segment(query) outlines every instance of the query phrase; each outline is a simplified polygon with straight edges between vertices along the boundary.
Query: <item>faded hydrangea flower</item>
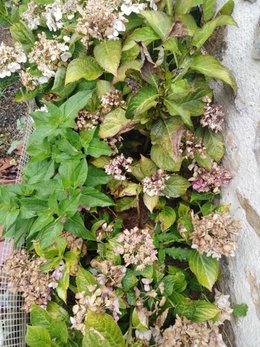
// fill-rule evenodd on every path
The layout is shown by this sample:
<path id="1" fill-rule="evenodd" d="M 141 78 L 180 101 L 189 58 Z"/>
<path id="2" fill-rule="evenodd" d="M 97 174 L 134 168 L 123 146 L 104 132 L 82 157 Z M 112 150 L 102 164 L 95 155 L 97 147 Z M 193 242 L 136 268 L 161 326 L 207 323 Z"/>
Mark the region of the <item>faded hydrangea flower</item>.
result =
<path id="1" fill-rule="evenodd" d="M 231 320 L 231 316 L 233 312 L 233 309 L 231 308 L 230 295 L 225 295 L 220 292 L 216 289 L 215 290 L 215 300 L 214 304 L 220 309 L 220 313 L 219 315 L 217 324 L 220 325 L 221 323 L 222 325 L 225 320 Z"/>
<path id="2" fill-rule="evenodd" d="M 113 137 L 104 139 L 104 143 L 105 141 L 109 146 L 113 152 L 113 155 L 115 155 L 119 153 L 119 149 L 122 145 L 123 137 L 120 135 Z"/>
<path id="3" fill-rule="evenodd" d="M 115 248 L 115 253 L 123 256 L 124 261 L 126 267 L 130 265 L 136 265 L 136 271 L 143 270 L 146 266 L 151 265 L 157 260 L 157 251 L 153 243 L 152 235 L 152 231 L 148 228 L 142 229 L 136 227 L 130 230 L 124 230 L 122 234 L 118 238 L 119 245 Z"/>
<path id="4" fill-rule="evenodd" d="M 200 124 L 204 127 L 208 127 L 208 128 L 216 133 L 222 131 L 222 125 L 224 121 L 224 114 L 223 109 L 220 105 L 216 105 L 212 103 L 212 100 L 208 97 L 207 96 L 204 100 L 206 104 L 204 113 L 200 120 Z"/>
<path id="5" fill-rule="evenodd" d="M 109 226 L 106 222 L 102 224 L 101 228 L 99 228 L 96 232 L 96 236 L 98 241 L 100 241 L 110 234 L 112 233 L 114 227 L 113 224 L 109 224 Z"/>
<path id="6" fill-rule="evenodd" d="M 194 159 L 196 154 L 200 155 L 201 158 L 204 159 L 206 158 L 206 148 L 203 144 L 202 138 L 198 137 L 192 132 L 188 130 L 187 130 L 183 133 L 182 137 L 179 150 L 179 154 L 183 155 L 186 159 Z"/>
<path id="7" fill-rule="evenodd" d="M 200 323 L 194 323 L 189 320 L 185 318 L 180 318 L 178 315 L 176 318 L 175 324 L 166 329 L 163 333 L 163 338 L 162 342 L 157 347 L 226 347 L 226 344 L 225 344 L 217 326 L 209 327 L 206 322 Z"/>
<path id="8" fill-rule="evenodd" d="M 36 41 L 34 46 L 32 50 L 29 54 L 29 62 L 37 65 L 38 70 L 42 73 L 42 76 L 38 78 L 38 82 L 41 84 L 47 83 L 49 79 L 55 76 L 55 74 L 59 67 L 71 57 L 71 53 L 69 51 L 69 47 L 64 43 L 60 43 L 56 40 L 51 40 L 47 39 L 46 35 L 43 31 L 42 33 L 38 34 L 38 41 Z"/>
<path id="9" fill-rule="evenodd" d="M 240 229 L 240 223 L 232 219 L 229 213 L 225 212 L 222 213 L 218 212 L 214 212 L 201 218 L 197 215 L 192 215 L 192 220 L 194 231 L 191 233 L 190 238 L 192 241 L 192 248 L 197 250 L 200 254 L 204 253 L 208 256 L 212 256 L 214 258 L 220 259 L 222 255 L 229 257 L 229 256 L 233 256 L 237 246 L 236 238 Z"/>
<path id="10" fill-rule="evenodd" d="M 78 114 L 78 116 L 76 120 L 76 124 L 75 129 L 80 131 L 83 130 L 88 130 L 93 128 L 98 125 L 102 122 L 102 119 L 99 111 L 89 112 L 85 110 L 81 110 Z"/>
<path id="11" fill-rule="evenodd" d="M 67 248 L 75 252 L 79 252 L 83 255 L 86 255 L 87 253 L 87 247 L 85 241 L 81 238 L 74 235 L 66 231 L 62 233 L 62 236 L 66 239 L 67 243 Z"/>
<path id="12" fill-rule="evenodd" d="M 30 257 L 29 253 L 25 249 L 21 249 L 14 252 L 4 263 L 2 271 L 8 275 L 9 279 L 8 284 L 9 290 L 13 293 L 21 293 L 24 300 L 24 304 L 22 308 L 25 312 L 30 312 L 32 304 L 35 304 L 45 308 L 51 299 L 50 295 L 51 289 L 56 287 L 55 283 L 57 282 L 58 270 L 52 275 L 48 272 L 43 272 L 40 267 L 46 263 L 45 259 L 38 257 Z"/>
<path id="13" fill-rule="evenodd" d="M 20 70 L 21 68 L 21 64 L 25 63 L 27 60 L 26 56 L 21 46 L 20 46 L 17 42 L 14 47 L 5 45 L 3 42 L 0 45 L 0 78 L 3 78 L 11 76 L 11 74 L 16 72 Z"/>
<path id="14" fill-rule="evenodd" d="M 164 196 L 163 192 L 166 187 L 166 181 L 171 177 L 165 173 L 163 169 L 159 169 L 155 174 L 150 177 L 145 177 L 143 181 L 142 180 L 144 194 L 145 193 L 152 197 L 155 196 Z"/>
<path id="15" fill-rule="evenodd" d="M 20 79 L 22 84 L 28 91 L 32 91 L 39 86 L 39 82 L 38 77 L 32 75 L 29 71 L 29 70 L 24 71 L 22 70 L 19 75 L 20 75 Z"/>
<path id="16" fill-rule="evenodd" d="M 108 287 L 109 288 L 113 287 L 120 288 L 122 287 L 122 281 L 125 276 L 126 271 L 126 267 L 121 265 L 114 265 L 112 261 L 113 260 L 104 260 L 100 262 L 96 260 L 92 260 L 91 265 L 94 269 L 98 269 L 100 271 L 94 276 L 96 277 L 99 284 L 99 285 Z"/>
<path id="17" fill-rule="evenodd" d="M 81 331 L 84 336 L 85 333 L 85 323 L 87 312 L 89 311 L 103 314 L 107 310 L 111 312 L 113 317 L 116 322 L 119 318 L 120 313 L 119 307 L 119 303 L 116 292 L 110 288 L 103 286 L 91 285 L 86 288 L 89 294 L 88 295 L 84 292 L 78 293 L 76 295 L 76 305 L 74 305 L 72 309 L 74 316 L 70 318 L 72 324 L 72 328 Z"/>
<path id="18" fill-rule="evenodd" d="M 117 37 L 119 33 L 116 27 L 120 31 L 124 31 L 125 27 L 123 22 L 116 11 L 118 10 L 120 4 L 120 0 L 88 0 L 83 7 L 81 12 L 81 16 L 77 22 L 76 30 L 79 34 L 83 36 L 82 42 L 86 45 L 88 45 L 91 39 L 94 38 L 101 40 L 108 38 Z"/>
<path id="19" fill-rule="evenodd" d="M 40 24 L 41 22 L 41 15 L 44 11 L 44 5 L 40 5 L 32 1 L 30 2 L 29 2 L 27 6 L 27 10 L 21 14 L 21 17 L 28 27 L 32 30 L 36 30 Z"/>
<path id="20" fill-rule="evenodd" d="M 133 158 L 130 157 L 126 158 L 125 158 L 123 154 L 121 154 L 114 158 L 109 164 L 105 166 L 105 172 L 110 175 L 115 176 L 113 177 L 117 180 L 126 180 L 126 176 L 125 176 L 127 172 L 131 172 L 130 164 L 133 162 Z"/>
<path id="21" fill-rule="evenodd" d="M 220 193 L 220 188 L 227 185 L 231 181 L 232 177 L 229 171 L 222 167 L 218 165 L 215 161 L 212 165 L 211 171 L 204 168 L 200 167 L 193 163 L 189 168 L 194 170 L 193 177 L 188 180 L 192 182 L 193 189 L 199 192 L 208 192 L 212 190 L 215 194 Z"/>
<path id="22" fill-rule="evenodd" d="M 119 90 L 113 90 L 103 95 L 100 99 L 103 113 L 106 114 L 113 110 L 114 109 L 119 107 L 123 107 L 125 105 L 125 101 L 122 98 L 122 92 Z"/>

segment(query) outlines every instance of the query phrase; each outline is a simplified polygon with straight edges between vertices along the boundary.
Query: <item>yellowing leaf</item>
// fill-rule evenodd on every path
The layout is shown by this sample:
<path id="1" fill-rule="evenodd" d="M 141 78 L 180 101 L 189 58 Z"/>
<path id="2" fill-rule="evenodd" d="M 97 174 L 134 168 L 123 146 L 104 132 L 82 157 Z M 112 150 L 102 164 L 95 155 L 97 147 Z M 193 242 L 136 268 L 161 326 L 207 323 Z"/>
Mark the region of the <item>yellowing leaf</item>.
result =
<path id="1" fill-rule="evenodd" d="M 176 214 L 173 208 L 166 206 L 159 214 L 157 218 L 161 225 L 162 231 L 166 231 L 168 229 L 173 225 L 176 219 Z"/>
<path id="2" fill-rule="evenodd" d="M 150 87 L 145 87 L 140 90 L 137 94 L 133 96 L 129 103 L 128 108 L 126 112 L 126 116 L 128 119 L 141 114 L 144 113 L 153 107 L 157 105 L 157 101 L 158 95 L 156 88 L 149 86 Z"/>
<path id="3" fill-rule="evenodd" d="M 219 269 L 219 262 L 211 257 L 207 257 L 206 255 L 200 255 L 197 251 L 193 250 L 190 254 L 188 261 L 189 263 L 190 270 L 194 273 L 197 278 L 199 283 L 211 291 L 213 286 L 217 280 L 218 279 Z"/>
<path id="4" fill-rule="evenodd" d="M 117 70 L 119 66 L 121 58 L 121 51 L 122 49 L 120 40 L 109 40 L 101 43 L 94 48 L 94 56 L 99 65 L 106 71 L 112 73 L 115 77 L 117 74 Z"/>
<path id="5" fill-rule="evenodd" d="M 140 71 L 142 64 L 141 60 L 135 60 L 126 63 L 122 65 L 121 65 L 117 72 L 117 75 L 115 76 L 113 80 L 113 84 L 115 84 L 121 81 L 124 81 L 126 77 L 126 72 L 129 70 L 133 70 Z"/>
<path id="6" fill-rule="evenodd" d="M 119 108 L 115 110 L 106 115 L 103 122 L 100 127 L 99 134 L 100 137 L 104 139 L 109 137 L 113 137 L 114 136 L 120 132 L 120 130 L 127 128 L 131 123 L 131 121 L 125 117 L 125 112 L 123 109 Z"/>
<path id="7" fill-rule="evenodd" d="M 190 68 L 206 76 L 214 78 L 221 80 L 232 87 L 234 91 L 235 89 L 236 91 L 237 87 L 235 79 L 231 72 L 221 64 L 218 60 L 213 57 L 209 55 L 200 55 L 192 59 L 191 65 Z"/>
<path id="8" fill-rule="evenodd" d="M 87 80 L 95 80 L 103 74 L 103 70 L 98 64 L 93 57 L 86 57 L 84 58 L 79 58 L 71 61 L 67 69 L 65 84 L 71 83 L 80 79 L 83 78 Z"/>
<path id="9" fill-rule="evenodd" d="M 149 196 L 149 195 L 145 193 L 143 197 L 143 200 L 145 205 L 150 212 L 153 212 L 154 209 L 157 205 L 159 201 L 159 197 L 157 196 Z"/>
<path id="10" fill-rule="evenodd" d="M 142 11 L 141 14 L 146 20 L 149 26 L 158 34 L 161 39 L 165 39 L 169 33 L 173 23 L 171 19 L 168 15 L 163 12 L 157 11 Z"/>

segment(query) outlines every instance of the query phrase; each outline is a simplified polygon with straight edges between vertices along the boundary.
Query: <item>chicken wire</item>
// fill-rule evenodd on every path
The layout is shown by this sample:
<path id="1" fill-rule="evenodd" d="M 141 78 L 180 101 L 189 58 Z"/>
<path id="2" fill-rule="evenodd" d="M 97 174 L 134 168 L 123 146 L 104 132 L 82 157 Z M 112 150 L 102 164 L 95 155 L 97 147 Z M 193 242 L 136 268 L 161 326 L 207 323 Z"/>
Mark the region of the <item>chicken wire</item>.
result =
<path id="1" fill-rule="evenodd" d="M 12 254 L 13 250 L 13 243 L 5 241 L 1 252 L 0 253 L 0 347 L 25 347 L 25 336 L 27 320 L 27 316 L 21 309 L 23 302 L 21 295 L 11 293 L 8 289 L 8 274 L 2 272 L 2 266 L 6 258 Z M 31 117 L 27 115 L 26 120 L 25 132 L 23 142 L 23 146 L 19 162 L 16 183 L 22 183 L 22 172 L 28 161 L 29 156 L 26 151 L 26 147 L 28 142 L 29 137 L 33 129 L 33 122 Z"/>

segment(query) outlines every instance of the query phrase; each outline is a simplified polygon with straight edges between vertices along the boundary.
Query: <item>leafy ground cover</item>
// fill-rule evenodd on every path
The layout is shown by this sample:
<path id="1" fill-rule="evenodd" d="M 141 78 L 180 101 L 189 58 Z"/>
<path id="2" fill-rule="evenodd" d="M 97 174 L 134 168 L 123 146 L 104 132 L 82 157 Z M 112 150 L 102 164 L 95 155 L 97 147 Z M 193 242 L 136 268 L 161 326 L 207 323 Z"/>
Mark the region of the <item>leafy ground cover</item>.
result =
<path id="1" fill-rule="evenodd" d="M 2 78 L 19 75 L 24 88 L 17 94 L 17 100 L 35 99 L 39 108 L 32 113 L 35 129 L 26 148 L 31 158 L 23 173 L 23 184 L 0 187 L 0 224 L 4 225 L 4 235 L 18 246 L 26 243 L 26 248 L 16 250 L 3 266 L 10 277 L 10 291 L 23 293 L 24 301 L 23 309 L 30 314 L 31 323 L 27 330 L 26 341 L 29 346 L 115 346 L 225 346 L 221 334 L 221 325 L 233 315 L 244 315 L 247 307 L 229 303 L 229 297 L 213 289 L 219 277 L 219 261 L 222 256 L 234 256 L 239 225 L 230 215 L 229 206 L 215 205 L 221 193 L 221 187 L 230 181 L 231 175 L 220 163 L 225 151 L 222 129 L 224 113 L 220 105 L 215 105 L 213 92 L 209 85 L 211 78 L 220 80 L 236 91 L 235 78 L 217 59 L 207 53 L 203 46 L 218 26 L 237 25 L 232 17 L 233 1 L 229 1 L 217 12 L 213 0 L 141 1 L 76 1 L 40 1 L 13 3 L 11 15 L 1 3 L 1 19 L 9 23 L 15 46 L 0 46 L 0 74 Z"/>

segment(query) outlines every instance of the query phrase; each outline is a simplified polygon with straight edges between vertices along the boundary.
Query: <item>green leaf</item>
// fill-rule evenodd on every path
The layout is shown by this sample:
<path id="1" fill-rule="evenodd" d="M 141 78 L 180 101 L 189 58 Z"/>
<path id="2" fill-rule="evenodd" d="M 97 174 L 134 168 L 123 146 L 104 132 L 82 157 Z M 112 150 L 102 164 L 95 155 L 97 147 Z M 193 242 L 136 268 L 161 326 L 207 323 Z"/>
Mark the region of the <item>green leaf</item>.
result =
<path id="1" fill-rule="evenodd" d="M 91 165 L 89 165 L 88 170 L 88 174 L 87 179 L 85 183 L 86 186 L 93 187 L 97 187 L 95 186 L 106 184 L 110 182 L 112 178 L 111 177 L 111 176 L 106 174 L 104 170 L 100 169 L 97 168 Z"/>
<path id="2" fill-rule="evenodd" d="M 225 153 L 225 147 L 224 138 L 222 134 L 220 133 L 216 133 L 206 129 L 205 131 L 204 138 L 204 144 L 207 150 L 207 152 L 215 161 L 219 162 L 223 157 Z"/>
<path id="3" fill-rule="evenodd" d="M 245 317 L 247 315 L 248 309 L 248 305 L 243 303 L 244 304 L 232 304 L 233 314 L 236 317 Z"/>
<path id="4" fill-rule="evenodd" d="M 90 57 L 85 57 L 83 58 L 78 58 L 71 61 L 68 66 L 67 69 L 65 84 L 71 83 L 75 81 L 77 81 L 83 78 L 87 80 L 95 80 L 103 74 L 103 70 L 97 63 L 94 58 Z"/>
<path id="5" fill-rule="evenodd" d="M 192 42 L 194 46 L 198 47 L 196 48 L 201 48 L 203 44 L 207 41 L 217 27 L 227 25 L 237 25 L 237 24 L 234 19 L 230 16 L 226 15 L 222 15 L 211 21 L 207 23 L 201 28 L 197 29 L 197 31 L 196 31 Z"/>
<path id="6" fill-rule="evenodd" d="M 91 293 L 88 289 L 87 287 L 91 285 L 97 285 L 97 282 L 94 276 L 88 271 L 81 267 L 79 267 L 78 272 L 76 278 L 76 282 L 77 288 L 79 292 L 86 292 L 84 293 L 89 294 Z"/>
<path id="7" fill-rule="evenodd" d="M 43 161 L 35 162 L 29 162 L 29 163 L 26 167 L 23 174 L 25 180 L 27 184 L 33 184 L 38 183 L 43 181 L 47 181 L 53 176 L 55 172 L 55 168 L 54 161 L 52 160 L 41 160 Z"/>
<path id="8" fill-rule="evenodd" d="M 232 87 L 235 92 L 237 88 L 237 87 L 235 79 L 231 72 L 221 64 L 218 60 L 211 56 L 207 55 L 200 55 L 192 59 L 191 65 L 190 68 L 204 75 L 209 77 L 214 78 L 221 80 Z"/>
<path id="9" fill-rule="evenodd" d="M 171 176 L 166 182 L 166 187 L 164 190 L 164 194 L 172 198 L 176 198 L 181 196 L 186 192 L 190 185 L 190 182 L 186 179 L 181 176 L 177 175 L 173 175 L 175 176 Z"/>
<path id="10" fill-rule="evenodd" d="M 182 163 L 183 159 L 182 157 L 177 158 L 177 157 L 173 159 L 172 157 L 165 149 L 162 145 L 153 145 L 151 151 L 151 158 L 156 164 L 156 165 L 162 169 L 173 172 L 179 171 Z"/>
<path id="11" fill-rule="evenodd" d="M 102 314 L 94 313 L 90 311 L 88 311 L 86 319 L 86 330 L 87 334 L 90 331 L 95 332 L 98 336 L 102 337 L 103 341 L 109 342 L 108 346 L 111 347 L 125 347 L 125 343 L 123 335 L 119 327 L 112 317 L 106 314 Z"/>
<path id="12" fill-rule="evenodd" d="M 65 127 L 74 127 L 74 121 L 77 116 L 79 111 L 84 108 L 92 96 L 93 90 L 85 90 L 79 92 L 75 94 L 66 101 L 60 108 L 66 118 L 67 122 L 66 120 L 63 125 Z"/>
<path id="13" fill-rule="evenodd" d="M 201 300 L 198 300 L 193 302 L 193 307 L 194 309 L 192 319 L 195 322 L 203 322 L 211 320 L 213 320 L 220 312 L 219 308 L 213 304 L 209 302 Z"/>
<path id="14" fill-rule="evenodd" d="M 116 135 L 122 130 L 127 128 L 131 123 L 131 121 L 125 117 L 125 112 L 122 108 L 118 108 L 106 115 L 102 124 L 100 125 L 99 136 L 104 139 L 110 137 L 112 137 Z"/>
<path id="15" fill-rule="evenodd" d="M 205 255 L 200 255 L 197 251 L 193 250 L 191 252 L 188 260 L 190 269 L 194 273 L 197 278 L 199 283 L 211 291 L 213 286 L 214 285 L 218 278 L 219 272 L 219 263 L 217 259 L 213 259 L 212 257 L 208 257 Z"/>
<path id="16" fill-rule="evenodd" d="M 186 289 L 187 285 L 187 283 L 185 279 L 185 275 L 183 273 L 179 272 L 175 273 L 177 274 L 172 275 L 168 275 L 163 278 L 162 282 L 164 285 L 164 292 L 166 296 L 168 296 L 172 294 L 174 292 L 180 293 L 182 292 Z"/>
<path id="17" fill-rule="evenodd" d="M 215 12 L 216 2 L 216 0 L 204 0 L 203 7 L 203 17 L 205 22 L 209 21 L 213 16 Z"/>
<path id="18" fill-rule="evenodd" d="M 117 71 L 120 63 L 121 57 L 121 51 L 122 49 L 120 40 L 107 40 L 109 41 L 105 41 L 98 45 L 94 48 L 94 56 L 99 65 L 106 71 L 111 73 L 115 76 L 117 75 Z"/>
<path id="19" fill-rule="evenodd" d="M 233 13 L 234 7 L 235 5 L 234 0 L 228 0 L 220 9 L 217 14 L 218 16 L 218 14 L 225 15 L 231 15 Z"/>
<path id="20" fill-rule="evenodd" d="M 97 333 L 89 331 L 90 332 L 85 333 L 84 337 L 82 341 L 82 347 L 111 347 L 110 343 L 109 342 L 104 340 L 103 337 L 104 336 L 99 336 Z"/>
<path id="21" fill-rule="evenodd" d="M 88 168 L 86 159 L 81 159 L 83 160 L 69 160 L 62 162 L 59 168 L 59 173 L 61 177 L 63 185 L 64 188 L 67 189 L 72 187 L 75 188 L 79 186 L 83 185 L 86 180 L 88 172 Z"/>
<path id="22" fill-rule="evenodd" d="M 165 249 L 166 254 L 174 259 L 181 260 L 179 261 L 184 261 L 188 260 L 190 252 L 191 252 L 190 249 L 184 248 L 179 248 L 173 247 L 175 248 L 169 248 Z"/>
<path id="23" fill-rule="evenodd" d="M 163 43 L 163 48 L 164 46 L 165 50 L 167 50 L 174 54 L 177 54 L 181 55 L 181 53 L 178 46 L 178 42 L 176 38 L 175 37 L 171 37 L 169 38 Z"/>
<path id="24" fill-rule="evenodd" d="M 89 144 L 87 149 L 86 150 L 86 154 L 91 156 L 95 158 L 99 158 L 99 157 L 107 155 L 111 155 L 113 152 L 109 145 L 105 142 L 100 140 L 96 135 Z"/>
<path id="25" fill-rule="evenodd" d="M 59 345 L 59 346 L 63 344 L 63 343 L 67 343 L 69 335 L 68 330 L 68 329 L 65 322 L 57 320 L 58 321 L 53 321 L 50 328 L 50 332 L 52 339 L 54 339 Z"/>
<path id="26" fill-rule="evenodd" d="M 148 210 L 152 213 L 154 209 L 157 205 L 159 201 L 159 196 L 149 196 L 148 194 L 144 193 L 143 198 L 144 203 Z"/>
<path id="27" fill-rule="evenodd" d="M 159 11 L 142 11 L 141 14 L 146 20 L 149 26 L 158 34 L 160 38 L 164 40 L 166 38 L 170 31 L 173 23 L 171 19 L 168 15 L 163 12 Z"/>
<path id="28" fill-rule="evenodd" d="M 160 222 L 162 231 L 165 231 L 171 227 L 174 223 L 176 219 L 176 214 L 173 208 L 167 206 L 165 207 L 164 207 L 163 211 L 158 214 L 157 219 Z"/>
<path id="29" fill-rule="evenodd" d="M 136 208 L 137 206 L 137 199 L 134 197 L 123 197 L 125 198 L 118 199 L 115 208 L 116 212 L 122 212 L 128 210 L 132 208 Z"/>
<path id="30" fill-rule="evenodd" d="M 131 269 L 127 269 L 125 276 L 122 281 L 123 290 L 126 292 L 127 292 L 132 288 L 138 283 L 138 279 L 135 275 L 133 271 Z"/>
<path id="31" fill-rule="evenodd" d="M 168 119 L 159 119 L 153 126 L 151 130 L 151 138 L 153 146 L 151 152 L 151 159 L 155 162 L 157 166 L 168 171 L 179 171 L 182 163 L 183 158 L 179 154 L 176 145 L 175 137 L 179 138 L 178 137 L 178 133 L 182 130 L 183 124 L 181 118 L 177 117 L 173 117 Z"/>
<path id="32" fill-rule="evenodd" d="M 115 84 L 119 82 L 125 81 L 126 77 L 126 74 L 128 70 L 133 70 L 140 71 L 142 66 L 142 64 L 141 60 L 134 60 L 125 63 L 122 65 L 120 67 L 117 72 L 117 76 L 115 76 L 113 80 L 113 84 Z"/>
<path id="33" fill-rule="evenodd" d="M 51 338 L 46 328 L 45 327 L 37 326 L 27 326 L 27 331 L 25 339 L 26 342 L 29 347 L 51 347 Z"/>
<path id="34" fill-rule="evenodd" d="M 67 297 L 70 280 L 70 270 L 66 263 L 65 267 L 62 272 L 63 274 L 63 275 L 60 281 L 59 279 L 58 285 L 56 289 L 58 295 L 66 304 L 67 300 Z"/>
<path id="35" fill-rule="evenodd" d="M 44 228 L 39 234 L 38 238 L 40 242 L 40 246 L 43 248 L 45 248 L 51 245 L 57 238 L 61 233 L 63 229 L 63 225 L 62 223 L 58 221 L 54 221 Z"/>
<path id="36" fill-rule="evenodd" d="M 191 115 L 189 111 L 185 110 L 182 106 L 183 105 L 179 105 L 175 102 L 171 100 L 164 99 L 164 103 L 170 115 L 174 116 L 179 115 L 185 124 L 191 127 L 193 126 L 193 124 L 191 120 Z"/>
<path id="37" fill-rule="evenodd" d="M 108 196 L 103 193 L 102 193 L 96 189 L 91 187 L 86 187 L 88 188 L 84 188 L 80 201 L 80 205 L 82 206 L 95 207 L 104 207 L 114 205 L 114 203 L 112 199 Z"/>
<path id="38" fill-rule="evenodd" d="M 147 87 L 145 87 L 141 89 L 140 90 L 137 94 L 132 97 L 128 106 L 126 113 L 126 117 L 129 118 L 133 118 L 133 117 L 144 113 L 153 107 L 157 105 L 158 94 L 157 89 L 151 86 Z"/>
<path id="39" fill-rule="evenodd" d="M 53 301 L 49 301 L 47 306 L 47 310 L 50 315 L 53 321 L 54 320 L 59 320 L 69 322 L 69 315 L 67 311 L 64 308 Z"/>
<path id="40" fill-rule="evenodd" d="M 42 326 L 48 329 L 50 327 L 51 323 L 51 318 L 48 312 L 44 309 L 37 305 L 33 305 L 30 314 L 30 320 L 32 325 L 35 326 Z"/>
<path id="41" fill-rule="evenodd" d="M 80 214 L 81 213 L 76 213 L 75 215 L 67 220 L 64 226 L 64 230 L 66 230 L 76 236 L 81 238 L 85 240 L 90 240 L 94 241 L 95 240 L 94 236 L 90 233 L 90 231 L 86 229 L 84 222 Z"/>
<path id="42" fill-rule="evenodd" d="M 136 42 L 143 42 L 146 46 L 155 41 L 159 39 L 160 39 L 160 37 L 152 28 L 148 27 L 142 27 L 144 28 L 139 28 L 135 30 L 132 34 L 129 35 L 124 43 L 123 47 L 123 51 L 126 51 L 132 48 L 136 45 Z"/>
<path id="43" fill-rule="evenodd" d="M 175 8 L 175 12 L 178 14 L 184 14 L 188 13 L 193 6 L 193 0 L 177 0 L 176 3 Z"/>

